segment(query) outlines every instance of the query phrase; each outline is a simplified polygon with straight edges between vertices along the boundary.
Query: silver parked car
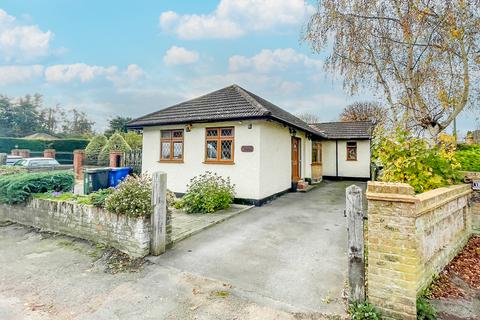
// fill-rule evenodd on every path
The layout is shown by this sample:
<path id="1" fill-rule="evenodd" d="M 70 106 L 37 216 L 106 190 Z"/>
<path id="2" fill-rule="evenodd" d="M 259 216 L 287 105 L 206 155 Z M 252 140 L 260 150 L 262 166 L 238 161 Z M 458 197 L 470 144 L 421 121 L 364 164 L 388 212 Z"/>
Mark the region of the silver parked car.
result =
<path id="1" fill-rule="evenodd" d="M 20 160 L 23 160 L 23 158 L 24 157 L 20 156 L 7 155 L 6 161 L 6 165 L 12 166 L 17 162 Z"/>
<path id="2" fill-rule="evenodd" d="M 56 160 L 52 158 L 34 157 L 36 158 L 25 158 L 15 162 L 14 166 L 20 166 L 28 168 L 51 168 L 55 167 L 60 166 L 59 162 Z"/>

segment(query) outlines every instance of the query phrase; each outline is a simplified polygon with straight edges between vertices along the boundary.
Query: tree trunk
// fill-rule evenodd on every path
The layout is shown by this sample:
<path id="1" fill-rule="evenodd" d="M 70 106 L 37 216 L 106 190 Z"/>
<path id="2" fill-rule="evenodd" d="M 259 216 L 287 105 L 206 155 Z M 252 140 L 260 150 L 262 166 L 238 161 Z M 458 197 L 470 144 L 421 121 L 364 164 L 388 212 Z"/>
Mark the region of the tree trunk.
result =
<path id="1" fill-rule="evenodd" d="M 439 126 L 437 125 L 433 126 L 429 126 L 426 131 L 425 138 L 430 146 L 432 147 L 436 145 L 438 141 L 438 135 L 439 135 L 441 131 Z"/>

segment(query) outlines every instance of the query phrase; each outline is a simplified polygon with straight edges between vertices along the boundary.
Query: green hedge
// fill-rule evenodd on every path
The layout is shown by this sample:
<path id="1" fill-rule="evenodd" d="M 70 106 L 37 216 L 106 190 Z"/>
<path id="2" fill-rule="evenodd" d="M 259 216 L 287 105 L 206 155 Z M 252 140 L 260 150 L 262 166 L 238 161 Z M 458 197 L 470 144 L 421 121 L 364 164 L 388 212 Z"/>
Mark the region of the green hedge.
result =
<path id="1" fill-rule="evenodd" d="M 25 173 L 10 175 L 0 176 L 0 203 L 15 204 L 25 202 L 32 194 L 50 192 L 54 191 L 61 192 L 71 191 L 73 188 L 75 180 L 74 175 L 72 171 L 51 171 L 49 172 Z"/>
<path id="2" fill-rule="evenodd" d="M 455 156 L 461 165 L 461 170 L 468 171 L 473 171 L 480 172 L 480 145 L 459 145 L 456 152 Z"/>
<path id="3" fill-rule="evenodd" d="M 35 140 L 16 138 L 4 137 L 0 137 L 0 153 L 9 153 L 17 145 L 19 149 L 28 149 L 32 151 L 43 151 L 50 148 L 54 149 L 60 152 L 72 152 L 77 149 L 85 149 L 90 140 L 82 139 L 72 139 L 50 140 Z"/>

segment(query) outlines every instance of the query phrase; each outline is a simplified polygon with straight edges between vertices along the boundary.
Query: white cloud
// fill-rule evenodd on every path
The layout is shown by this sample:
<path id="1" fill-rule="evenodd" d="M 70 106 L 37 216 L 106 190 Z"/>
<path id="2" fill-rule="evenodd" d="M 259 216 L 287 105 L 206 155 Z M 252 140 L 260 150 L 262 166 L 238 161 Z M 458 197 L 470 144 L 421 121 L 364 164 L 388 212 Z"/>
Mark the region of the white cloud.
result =
<path id="1" fill-rule="evenodd" d="M 53 34 L 50 30 L 45 32 L 39 29 L 39 27 L 35 25 L 22 25 L 17 21 L 15 17 L 9 15 L 4 10 L 0 9 L 0 54 L 5 61 L 27 61 L 39 57 L 46 56 L 49 52 L 50 43 L 53 38 Z"/>
<path id="2" fill-rule="evenodd" d="M 172 46 L 166 53 L 163 58 L 165 65 L 172 65 L 191 64 L 196 62 L 199 58 L 198 52 L 188 50 L 182 47 Z"/>
<path id="3" fill-rule="evenodd" d="M 98 76 L 105 75 L 110 76 L 115 74 L 118 70 L 117 66 L 104 67 L 92 65 L 88 65 L 83 63 L 77 63 L 75 64 L 69 64 L 55 65 L 47 67 L 45 71 L 45 77 L 48 82 L 69 82 L 73 81 L 78 80 L 82 82 L 87 82 L 92 80 Z"/>
<path id="4" fill-rule="evenodd" d="M 16 83 L 21 83 L 26 82 L 38 77 L 41 77 L 44 67 L 40 65 L 31 65 L 29 66 L 0 66 L 0 85 L 4 85 Z"/>
<path id="5" fill-rule="evenodd" d="M 171 30 L 171 29 L 179 18 L 177 14 L 175 12 L 171 11 L 167 11 L 162 13 L 161 14 L 159 19 L 160 27 L 164 30 Z"/>
<path id="6" fill-rule="evenodd" d="M 275 30 L 279 27 L 287 27 L 298 26 L 305 18 L 307 14 L 311 14 L 314 10 L 312 6 L 307 4 L 302 0 L 221 0 L 218 6 L 212 13 L 201 15 L 193 14 L 179 15 L 172 11 L 163 12 L 160 16 L 159 20 L 159 24 L 162 30 L 168 32 L 172 32 L 184 39 L 223 38 L 237 38 L 249 31 Z"/>
<path id="7" fill-rule="evenodd" d="M 320 70 L 322 66 L 322 61 L 310 58 L 304 54 L 296 52 L 293 48 L 287 48 L 285 49 L 275 49 L 277 50 L 263 49 L 257 54 L 251 57 L 236 55 L 229 58 L 229 70 L 232 72 L 242 71 L 252 69 L 255 71 L 262 73 L 269 73 L 275 71 L 281 71 L 291 67 L 299 67 L 315 71 Z"/>
<path id="8" fill-rule="evenodd" d="M 107 76 L 107 79 L 111 81 L 118 87 L 125 87 L 139 80 L 145 76 L 145 72 L 142 68 L 135 64 L 129 64 L 125 70 L 119 73 L 116 72 Z"/>

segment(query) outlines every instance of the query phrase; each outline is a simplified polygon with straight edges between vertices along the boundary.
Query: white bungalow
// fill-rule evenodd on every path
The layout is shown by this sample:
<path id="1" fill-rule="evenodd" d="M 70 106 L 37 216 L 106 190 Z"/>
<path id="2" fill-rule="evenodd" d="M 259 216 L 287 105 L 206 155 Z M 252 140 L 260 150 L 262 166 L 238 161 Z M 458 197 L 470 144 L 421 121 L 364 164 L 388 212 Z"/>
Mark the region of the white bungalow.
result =
<path id="1" fill-rule="evenodd" d="M 310 125 L 268 101 L 236 85 L 233 85 L 208 94 L 161 110 L 136 119 L 129 123 L 129 128 L 143 130 L 142 172 L 163 171 L 167 173 L 167 184 L 169 189 L 177 193 L 184 193 L 191 178 L 207 171 L 215 172 L 220 175 L 230 178 L 235 187 L 237 201 L 260 205 L 276 196 L 280 195 L 291 190 L 293 182 L 303 181 L 312 182 L 320 181 L 323 176 L 339 178 L 361 178 L 368 179 L 370 175 L 370 139 L 371 123 L 328 123 Z"/>

